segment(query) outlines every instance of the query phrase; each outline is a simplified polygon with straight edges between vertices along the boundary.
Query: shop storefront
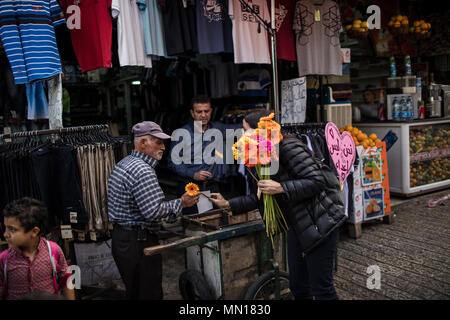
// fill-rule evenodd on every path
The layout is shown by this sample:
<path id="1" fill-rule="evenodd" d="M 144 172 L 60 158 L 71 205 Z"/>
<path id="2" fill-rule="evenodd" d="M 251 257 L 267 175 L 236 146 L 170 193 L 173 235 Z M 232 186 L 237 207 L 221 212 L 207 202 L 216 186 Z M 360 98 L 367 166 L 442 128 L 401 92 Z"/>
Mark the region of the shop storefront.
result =
<path id="1" fill-rule="evenodd" d="M 38 22 L 10 2 L 0 4 L 0 182 L 0 209 L 10 201 L 25 196 L 33 196 L 49 205 L 54 239 L 63 241 L 67 257 L 88 263 L 92 255 L 106 277 L 118 278 L 109 249 L 111 225 L 108 220 L 106 198 L 108 177 L 115 164 L 131 152 L 130 132 L 133 124 L 146 120 L 157 122 L 165 133 L 170 134 L 191 120 L 190 108 L 192 97 L 203 95 L 211 98 L 213 108 L 211 120 L 229 124 L 240 124 L 247 113 L 261 108 L 274 110 L 284 132 L 297 137 L 309 146 L 319 160 L 334 166 L 327 148 L 324 125 L 330 121 L 351 135 L 356 147 L 357 159 L 341 191 L 346 200 L 345 211 L 354 226 L 371 219 L 391 219 L 390 194 L 409 196 L 450 186 L 450 38 L 444 24 L 449 21 L 450 11 L 427 7 L 426 1 L 278 0 L 189 0 L 143 1 L 101 0 L 96 1 L 42 0 L 43 7 L 34 8 L 31 1 L 21 1 L 44 16 L 45 23 Z M 227 167 L 223 192 L 231 197 L 248 193 L 245 175 L 236 163 Z M 159 182 L 169 199 L 177 196 L 177 180 L 169 166 L 167 150 L 157 169 Z M 99 281 L 97 269 L 87 267 L 83 285 L 90 286 Z M 272 5 L 275 9 L 276 46 L 271 47 L 270 25 Z M 282 238 L 278 255 L 284 259 L 282 266 L 286 270 L 286 240 Z M 251 220 L 250 232 L 265 230 L 254 221 L 259 217 Z M 222 294 L 223 279 L 218 278 L 217 298 Z M 366 11 L 372 4 L 378 8 L 378 16 Z M 252 267 L 261 271 L 261 261 L 254 260 Z M 204 225 L 208 217 L 198 216 Z M 227 217 L 221 213 L 220 224 Z M 38 25 L 36 32 L 30 25 Z"/>

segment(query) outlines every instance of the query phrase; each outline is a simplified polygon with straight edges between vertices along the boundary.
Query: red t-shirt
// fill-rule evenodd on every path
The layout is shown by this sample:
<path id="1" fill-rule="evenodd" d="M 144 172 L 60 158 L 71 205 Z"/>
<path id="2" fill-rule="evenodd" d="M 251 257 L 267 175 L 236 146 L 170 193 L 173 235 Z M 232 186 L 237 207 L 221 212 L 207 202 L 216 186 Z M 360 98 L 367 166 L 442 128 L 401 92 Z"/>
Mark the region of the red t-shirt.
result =
<path id="1" fill-rule="evenodd" d="M 294 32 L 292 28 L 295 9 L 295 0 L 276 0 L 275 3 L 276 12 L 277 44 L 277 58 L 283 60 L 292 61 L 296 61 L 296 54 L 295 47 Z M 269 12 L 271 9 L 271 0 L 267 0 L 268 4 Z"/>
<path id="2" fill-rule="evenodd" d="M 68 23 L 72 20 L 70 18 L 75 13 L 67 13 L 67 8 L 72 5 L 79 5 L 81 16 L 80 20 L 81 22 L 80 29 L 74 29 L 70 30 L 71 34 L 72 44 L 78 61 L 83 72 L 105 67 L 111 67 L 112 27 L 112 20 L 110 10 L 111 4 L 111 0 L 58 0 Z"/>

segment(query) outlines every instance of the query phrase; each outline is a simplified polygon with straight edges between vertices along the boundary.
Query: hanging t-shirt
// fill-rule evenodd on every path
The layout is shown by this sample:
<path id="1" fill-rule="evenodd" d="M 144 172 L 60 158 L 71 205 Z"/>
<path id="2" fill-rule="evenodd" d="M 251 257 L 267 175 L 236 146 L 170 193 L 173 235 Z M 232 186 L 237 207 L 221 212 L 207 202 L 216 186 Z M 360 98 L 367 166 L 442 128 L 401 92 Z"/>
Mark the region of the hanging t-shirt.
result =
<path id="1" fill-rule="evenodd" d="M 238 0 L 229 0 L 229 14 L 233 24 L 233 33 L 234 59 L 235 63 L 258 63 L 260 64 L 271 63 L 268 38 L 268 34 L 266 30 L 249 8 L 245 6 Z M 266 0 L 251 0 L 253 1 L 244 0 L 260 17 L 268 23 L 270 23 L 270 14 L 268 9 Z M 257 32 L 259 28 L 261 32 Z"/>
<path id="2" fill-rule="evenodd" d="M 275 0 L 275 6 L 277 38 L 276 46 L 277 50 L 277 59 L 285 60 L 290 61 L 296 61 L 295 42 L 294 37 L 294 33 L 292 29 L 295 7 L 295 0 Z M 268 3 L 269 13 L 271 9 L 271 0 L 267 0 Z"/>
<path id="3" fill-rule="evenodd" d="M 268 93 L 266 88 L 271 84 L 271 80 L 270 73 L 266 69 L 260 68 L 252 69 L 245 71 L 239 75 L 237 87 L 238 87 L 238 94 L 241 96 L 263 97 L 267 97 Z"/>
<path id="4" fill-rule="evenodd" d="M 112 17 L 117 18 L 118 38 L 118 49 L 120 66 L 143 66 L 150 68 L 152 65 L 151 57 L 147 56 L 145 52 L 145 48 L 142 23 L 142 18 L 137 5 L 136 0 L 112 0 Z"/>
<path id="5" fill-rule="evenodd" d="M 147 55 L 163 56 L 167 55 L 164 32 L 163 27 L 163 20 L 162 15 L 161 8 L 158 4 L 158 0 L 136 0 L 142 16 L 145 47 Z"/>
<path id="6" fill-rule="evenodd" d="M 228 0 L 196 0 L 197 16 L 197 28 L 199 52 L 201 54 L 210 54 L 222 52 L 233 52 L 232 29 L 232 24 L 228 14 Z"/>
<path id="7" fill-rule="evenodd" d="M 61 63 L 57 46 L 54 27 L 64 24 L 66 22 L 62 15 L 61 9 L 56 0 L 26 0 L 20 1 L 0 0 L 0 36 L 12 70 L 16 84 L 22 84 L 38 80 L 49 78 L 57 74 L 61 73 Z"/>
<path id="8" fill-rule="evenodd" d="M 338 5 L 334 1 L 328 0 L 324 0 L 323 5 L 315 5 L 313 0 L 299 0 L 296 5 L 293 28 L 296 32 L 296 43 L 298 67 L 300 76 L 313 74 L 320 75 L 342 75 L 342 59 L 339 35 L 341 30 L 340 13 Z"/>
<path id="9" fill-rule="evenodd" d="M 164 24 L 167 53 L 169 56 L 185 54 L 192 54 L 198 52 L 198 45 L 196 25 L 195 7 L 192 3 L 192 0 L 159 0 L 159 2 L 163 7 L 163 18 Z"/>
<path id="10" fill-rule="evenodd" d="M 79 64 L 83 72 L 105 67 L 111 67 L 112 28 L 112 24 L 110 12 L 111 0 L 60 0 L 61 7 L 66 14 L 68 6 L 77 5 L 80 9 L 80 29 L 72 28 L 70 31 L 73 47 Z M 69 10 L 69 14 L 65 16 L 68 21 L 73 13 Z"/>

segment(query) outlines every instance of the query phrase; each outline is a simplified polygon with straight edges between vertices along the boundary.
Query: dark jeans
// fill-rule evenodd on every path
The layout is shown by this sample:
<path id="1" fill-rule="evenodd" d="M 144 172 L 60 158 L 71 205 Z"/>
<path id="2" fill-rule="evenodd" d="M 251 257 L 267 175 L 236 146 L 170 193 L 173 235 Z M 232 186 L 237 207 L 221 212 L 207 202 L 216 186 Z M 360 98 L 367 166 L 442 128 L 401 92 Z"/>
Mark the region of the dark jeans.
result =
<path id="1" fill-rule="evenodd" d="M 112 234 L 112 253 L 122 279 L 125 285 L 127 299 L 134 300 L 163 300 L 162 279 L 162 255 L 145 256 L 143 252 L 144 248 L 159 244 L 158 235 L 148 232 L 146 241 L 137 241 L 137 230 L 124 230 L 115 224 Z"/>
<path id="2" fill-rule="evenodd" d="M 80 229 L 83 229 L 88 222 L 88 216 L 83 202 L 80 172 L 74 153 L 74 149 L 69 146 L 60 146 L 53 149 L 52 153 L 53 159 L 52 165 L 54 174 L 54 181 L 52 181 L 52 185 L 55 189 L 58 201 L 55 202 L 56 211 L 64 224 L 71 224 L 70 219 L 70 212 L 74 212 L 77 213 L 77 223 L 72 223 L 72 227 Z"/>
<path id="3" fill-rule="evenodd" d="M 304 258 L 301 256 L 302 248 L 297 238 L 292 230 L 288 230 L 288 258 L 290 281 L 290 289 L 296 300 L 306 299 L 327 300 L 334 300 L 338 299 L 333 282 L 333 268 L 334 256 L 339 236 L 339 229 L 337 228 L 320 244 L 307 254 Z"/>

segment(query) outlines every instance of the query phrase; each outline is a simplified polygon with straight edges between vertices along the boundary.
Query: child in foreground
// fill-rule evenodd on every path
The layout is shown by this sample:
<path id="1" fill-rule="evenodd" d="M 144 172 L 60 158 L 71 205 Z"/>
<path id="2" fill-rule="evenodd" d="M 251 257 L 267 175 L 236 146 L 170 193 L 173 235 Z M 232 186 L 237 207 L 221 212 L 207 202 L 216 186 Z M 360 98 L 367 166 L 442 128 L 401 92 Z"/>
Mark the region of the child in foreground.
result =
<path id="1" fill-rule="evenodd" d="M 17 300 L 32 292 L 44 292 L 59 295 L 61 290 L 64 297 L 69 300 L 75 300 L 74 290 L 67 287 L 67 280 L 72 275 L 62 250 L 56 243 L 46 240 L 43 235 L 47 220 L 47 210 L 43 203 L 37 200 L 29 198 L 22 198 L 8 204 L 3 211 L 5 231 L 4 235 L 9 247 L 0 254 L 0 298 L 8 300 Z"/>

